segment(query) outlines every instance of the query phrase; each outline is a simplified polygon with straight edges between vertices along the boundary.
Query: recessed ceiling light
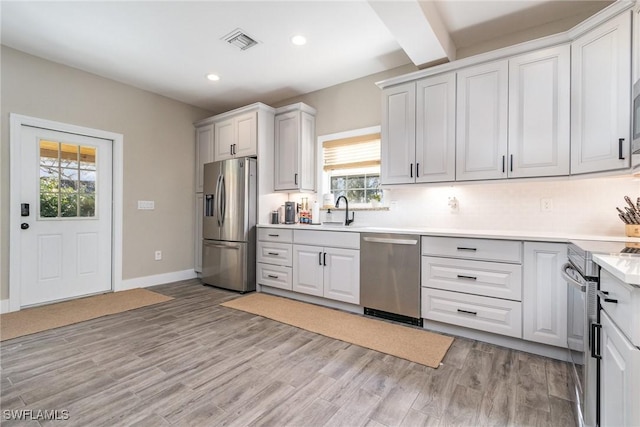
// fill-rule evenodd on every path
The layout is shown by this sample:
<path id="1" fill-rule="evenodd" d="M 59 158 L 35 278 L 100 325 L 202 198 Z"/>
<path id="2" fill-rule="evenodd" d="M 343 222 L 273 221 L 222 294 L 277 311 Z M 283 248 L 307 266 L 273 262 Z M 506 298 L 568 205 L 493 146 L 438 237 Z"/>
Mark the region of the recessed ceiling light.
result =
<path id="1" fill-rule="evenodd" d="M 220 77 L 218 75 L 211 73 L 206 75 L 206 78 L 211 81 L 216 81 L 220 80 Z"/>
<path id="2" fill-rule="evenodd" d="M 305 37 L 301 35 L 296 35 L 292 37 L 291 38 L 291 43 L 293 43 L 295 45 L 302 46 L 302 45 L 306 44 L 307 41 Z"/>

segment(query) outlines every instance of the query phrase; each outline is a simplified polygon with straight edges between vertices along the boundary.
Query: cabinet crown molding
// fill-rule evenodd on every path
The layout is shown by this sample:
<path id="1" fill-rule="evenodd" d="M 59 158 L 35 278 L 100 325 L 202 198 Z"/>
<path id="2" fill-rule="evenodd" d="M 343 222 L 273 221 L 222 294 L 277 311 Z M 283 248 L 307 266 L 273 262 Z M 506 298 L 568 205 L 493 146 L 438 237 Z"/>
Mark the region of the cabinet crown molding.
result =
<path id="1" fill-rule="evenodd" d="M 311 114 L 316 114 L 317 110 L 313 107 L 312 107 L 307 104 L 300 102 L 289 105 L 279 107 L 275 109 L 275 114 L 280 114 L 289 112 L 294 111 L 300 111 L 305 112 Z"/>
<path id="2" fill-rule="evenodd" d="M 252 104 L 234 109 L 220 114 L 216 115 L 194 122 L 194 126 L 197 127 L 203 126 L 243 113 L 254 111 L 264 111 L 270 113 L 274 113 L 275 109 L 270 106 L 260 102 L 257 102 Z"/>
<path id="3" fill-rule="evenodd" d="M 381 89 L 446 72 L 453 71 L 466 67 L 509 57 L 541 49 L 571 42 L 583 34 L 622 13 L 634 7 L 636 0 L 618 0 L 574 27 L 564 32 L 540 38 L 480 54 L 406 74 L 379 81 L 375 83 Z"/>

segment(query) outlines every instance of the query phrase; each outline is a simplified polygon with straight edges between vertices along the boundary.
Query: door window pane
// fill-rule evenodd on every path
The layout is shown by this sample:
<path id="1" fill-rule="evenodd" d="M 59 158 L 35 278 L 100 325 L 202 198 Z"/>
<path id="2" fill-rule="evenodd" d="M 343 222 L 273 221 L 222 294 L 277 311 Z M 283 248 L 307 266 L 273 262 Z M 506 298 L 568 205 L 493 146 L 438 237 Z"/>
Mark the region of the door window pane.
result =
<path id="1" fill-rule="evenodd" d="M 39 210 L 41 218 L 51 218 L 96 217 L 96 181 L 97 177 L 96 162 L 97 148 L 52 141 L 40 140 L 40 206 Z"/>

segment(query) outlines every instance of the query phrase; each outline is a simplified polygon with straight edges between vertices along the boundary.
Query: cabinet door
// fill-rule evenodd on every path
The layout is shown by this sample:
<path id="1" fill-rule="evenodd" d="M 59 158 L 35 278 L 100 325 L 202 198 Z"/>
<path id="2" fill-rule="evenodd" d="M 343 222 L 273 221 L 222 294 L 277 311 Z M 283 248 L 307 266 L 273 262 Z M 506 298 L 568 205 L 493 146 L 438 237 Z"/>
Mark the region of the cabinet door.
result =
<path id="1" fill-rule="evenodd" d="M 570 158 L 570 45 L 564 45 L 519 56 L 509 60 L 509 106 L 508 173 L 509 177 L 527 177 L 569 175 Z"/>
<path id="2" fill-rule="evenodd" d="M 415 179 L 415 112 L 416 88 L 415 83 L 411 82 L 383 90 L 382 102 L 381 151 L 381 184 L 392 184 L 413 183 Z"/>
<path id="3" fill-rule="evenodd" d="M 204 210 L 203 203 L 203 193 L 197 193 L 195 203 L 195 230 L 194 242 L 195 240 L 194 249 L 194 270 L 199 273 L 203 272 L 202 271 L 202 227 Z"/>
<path id="4" fill-rule="evenodd" d="M 302 111 L 300 119 L 301 121 L 300 143 L 299 147 L 300 151 L 300 167 L 298 171 L 299 174 L 300 190 L 315 191 L 316 171 L 315 116 Z"/>
<path id="5" fill-rule="evenodd" d="M 319 296 L 323 296 L 324 291 L 323 288 L 323 248 L 314 246 L 293 245 L 293 278 L 292 291 Z"/>
<path id="6" fill-rule="evenodd" d="M 257 156 L 257 112 L 253 111 L 248 113 L 242 114 L 234 118 L 235 136 L 233 151 L 232 153 L 234 157 L 253 156 Z"/>
<path id="7" fill-rule="evenodd" d="M 299 170 L 299 153 L 298 149 L 299 123 L 300 112 L 293 112 L 278 114 L 275 118 L 275 172 L 275 190 L 298 190 L 300 181 Z"/>
<path id="8" fill-rule="evenodd" d="M 575 174 L 620 169 L 630 167 L 630 129 L 631 81 L 630 13 L 624 13 L 572 42 L 571 143 L 571 173 Z"/>
<path id="9" fill-rule="evenodd" d="M 416 176 L 415 182 L 438 182 L 455 180 L 455 73 L 419 80 L 416 85 Z"/>
<path id="10" fill-rule="evenodd" d="M 567 285 L 561 275 L 561 267 L 567 262 L 566 251 L 566 244 L 535 242 L 524 242 L 523 319 L 523 339 L 567 348 Z"/>
<path id="11" fill-rule="evenodd" d="M 640 350 L 632 345 L 611 320 L 604 311 L 601 311 L 602 336 L 601 345 L 601 398 L 600 405 L 601 415 L 600 426 L 640 426 L 640 383 Z"/>
<path id="12" fill-rule="evenodd" d="M 457 72 L 457 89 L 456 176 L 456 180 L 479 180 L 505 178 L 506 174 L 508 101 L 507 97 L 508 85 L 508 64 L 506 60 L 467 68 Z"/>
<path id="13" fill-rule="evenodd" d="M 212 123 L 211 125 L 200 127 L 196 129 L 196 176 L 195 180 L 196 184 L 196 192 L 203 192 L 203 165 L 213 161 L 214 139 L 214 127 Z"/>
<path id="14" fill-rule="evenodd" d="M 235 138 L 234 131 L 234 123 L 232 118 L 226 120 L 214 123 L 215 136 L 214 145 L 215 148 L 214 153 L 214 161 L 218 161 L 232 158 L 232 146 L 234 143 Z"/>
<path id="15" fill-rule="evenodd" d="M 358 250 L 354 250 L 331 248 L 325 248 L 324 251 L 326 255 L 326 264 L 324 267 L 324 297 L 354 304 L 359 304 L 360 300 L 360 255 Z"/>

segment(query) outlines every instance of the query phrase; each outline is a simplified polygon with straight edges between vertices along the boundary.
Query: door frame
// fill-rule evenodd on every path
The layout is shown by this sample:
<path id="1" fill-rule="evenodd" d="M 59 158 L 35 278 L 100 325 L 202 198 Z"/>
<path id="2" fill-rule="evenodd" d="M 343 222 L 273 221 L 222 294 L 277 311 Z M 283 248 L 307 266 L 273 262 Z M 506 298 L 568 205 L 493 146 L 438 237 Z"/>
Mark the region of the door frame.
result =
<path id="1" fill-rule="evenodd" d="M 117 291 L 122 289 L 122 277 L 123 201 L 123 144 L 124 138 L 122 134 L 33 117 L 18 114 L 10 113 L 10 205 L 9 228 L 10 245 L 9 250 L 9 311 L 20 311 L 21 281 L 20 261 L 18 255 L 21 249 L 21 242 L 19 225 L 21 221 L 20 210 L 21 196 L 20 192 L 21 186 L 20 168 L 22 139 L 22 125 L 104 139 L 112 141 L 112 214 L 111 241 L 112 245 L 111 290 Z"/>

